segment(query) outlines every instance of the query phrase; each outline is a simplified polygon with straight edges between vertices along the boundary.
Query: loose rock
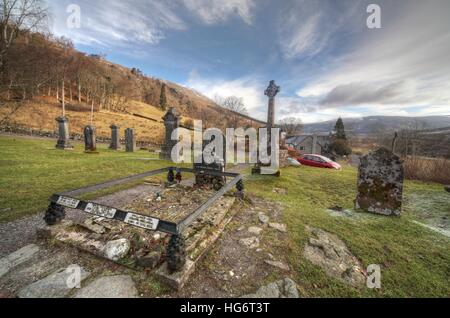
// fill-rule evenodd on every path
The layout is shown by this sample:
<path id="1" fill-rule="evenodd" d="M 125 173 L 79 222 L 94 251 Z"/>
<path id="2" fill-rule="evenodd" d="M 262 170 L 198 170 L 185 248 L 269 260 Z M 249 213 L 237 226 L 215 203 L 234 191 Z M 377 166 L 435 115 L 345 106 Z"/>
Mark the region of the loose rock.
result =
<path id="1" fill-rule="evenodd" d="M 239 243 L 240 242 L 243 245 L 249 248 L 249 249 L 253 249 L 259 247 L 259 243 L 260 243 L 258 238 L 256 237 L 252 237 L 248 238 L 240 239 Z"/>
<path id="2" fill-rule="evenodd" d="M 276 267 L 282 270 L 288 271 L 290 270 L 289 266 L 279 261 L 265 260 L 265 263 L 274 267 Z"/>
<path id="3" fill-rule="evenodd" d="M 279 231 L 285 233 L 283 232 L 287 232 L 287 226 L 285 224 L 273 223 L 269 223 L 269 227 L 273 228 Z"/>
<path id="4" fill-rule="evenodd" d="M 128 253 L 130 249 L 130 243 L 128 239 L 123 238 L 118 240 L 112 241 L 107 242 L 105 246 L 103 251 L 106 258 L 111 259 L 109 260 L 117 261 L 126 256 Z"/>
<path id="5" fill-rule="evenodd" d="M 307 227 L 307 231 L 313 236 L 305 246 L 304 251 L 304 257 L 314 264 L 320 267 L 329 275 L 355 287 L 363 286 L 366 280 L 365 275 L 358 260 L 348 249 L 344 242 L 343 242 L 334 235 L 318 229 Z"/>
<path id="6" fill-rule="evenodd" d="M 285 278 L 285 279 L 272 283 L 266 286 L 261 287 L 255 294 L 250 294 L 241 297 L 243 298 L 299 298 L 297 287 L 295 282 L 289 278 Z"/>
<path id="7" fill-rule="evenodd" d="M 249 227 L 248 230 L 249 233 L 257 235 L 260 235 L 263 230 L 262 228 L 258 227 Z"/>
<path id="8" fill-rule="evenodd" d="M 260 212 L 259 215 L 259 219 L 262 224 L 267 224 L 269 221 L 270 220 L 268 216 L 262 212 Z"/>

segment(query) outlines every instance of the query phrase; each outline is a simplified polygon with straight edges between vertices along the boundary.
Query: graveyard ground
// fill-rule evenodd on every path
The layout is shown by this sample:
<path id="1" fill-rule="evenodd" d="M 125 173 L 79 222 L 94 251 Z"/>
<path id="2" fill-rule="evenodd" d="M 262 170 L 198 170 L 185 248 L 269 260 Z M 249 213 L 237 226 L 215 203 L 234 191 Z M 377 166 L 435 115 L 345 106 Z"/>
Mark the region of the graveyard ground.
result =
<path id="1" fill-rule="evenodd" d="M 93 154 L 89 155 L 84 153 L 84 147 L 81 143 L 77 144 L 74 151 L 62 151 L 55 149 L 55 140 L 20 137 L 0 136 L 0 146 L 1 150 L 0 163 L 0 222 L 10 221 L 36 213 L 45 209 L 48 204 L 47 200 L 52 193 L 60 192 L 106 181 L 167 166 L 168 162 L 157 160 L 158 156 L 147 151 L 139 151 L 135 153 L 127 153 L 123 151 L 115 151 L 109 150 L 107 145 L 103 144 L 98 145 L 99 154 Z"/>
<path id="2" fill-rule="evenodd" d="M 448 297 L 450 293 L 450 238 L 417 223 L 447 229 L 450 216 L 450 200 L 442 185 L 427 183 L 406 181 L 405 185 L 403 214 L 400 218 L 380 216 L 352 211 L 353 203 L 356 193 L 356 169 L 346 165 L 341 172 L 304 167 L 283 169 L 281 177 L 251 176 L 247 172 L 245 184 L 247 192 L 255 202 L 263 200 L 277 202 L 281 210 L 263 202 L 253 208 L 247 207 L 239 211 L 216 244 L 197 265 L 197 271 L 182 293 L 171 293 L 143 273 L 132 274 L 141 294 L 148 297 L 207 296 L 238 296 L 255 291 L 258 286 L 289 276 L 297 283 L 301 297 Z M 85 155 L 79 144 L 77 150 L 65 152 L 54 150 L 54 141 L 5 137 L 0 137 L 0 222 L 16 219 L 45 209 L 48 196 L 54 192 L 99 182 L 163 166 L 169 163 L 151 160 L 155 155 L 142 151 L 132 154 L 112 152 L 100 145 L 100 155 Z M 371 264 L 381 265 L 381 289 L 356 288 L 329 276 L 323 270 L 306 259 L 303 252 L 310 236 L 305 226 L 317 228 L 336 235 L 342 241 L 365 268 Z M 257 226 L 265 228 L 259 235 L 260 241 L 259 252 L 239 243 L 239 238 L 248 236 L 247 228 Z M 287 233 L 281 233 L 259 223 L 258 212 L 264 212 L 276 222 L 287 224 Z M 286 270 L 264 266 L 265 260 L 272 260 L 270 256 L 290 267 Z"/>

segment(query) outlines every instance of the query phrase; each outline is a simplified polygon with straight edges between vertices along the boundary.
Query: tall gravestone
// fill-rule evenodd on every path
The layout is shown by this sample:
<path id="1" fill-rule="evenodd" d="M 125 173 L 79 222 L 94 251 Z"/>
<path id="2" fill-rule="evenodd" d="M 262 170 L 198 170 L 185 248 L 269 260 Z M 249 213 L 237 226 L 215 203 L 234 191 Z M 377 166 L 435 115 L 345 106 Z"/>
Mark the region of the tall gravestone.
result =
<path id="1" fill-rule="evenodd" d="M 88 152 L 96 152 L 96 134 L 95 127 L 89 125 L 85 127 L 84 131 L 85 151 Z"/>
<path id="2" fill-rule="evenodd" d="M 128 128 L 125 131 L 125 136 L 126 152 L 135 152 L 136 150 L 136 145 L 135 134 L 134 129 Z"/>
<path id="3" fill-rule="evenodd" d="M 176 145 L 177 141 L 171 139 L 172 133 L 175 129 L 179 128 L 180 122 L 180 116 L 174 107 L 170 107 L 168 111 L 163 118 L 165 127 L 165 137 L 164 144 L 162 147 L 160 155 L 160 159 L 167 160 L 171 160 L 171 156 L 172 148 Z"/>
<path id="4" fill-rule="evenodd" d="M 114 124 L 110 126 L 111 130 L 111 143 L 109 148 L 114 150 L 118 150 L 121 148 L 120 141 L 120 127 Z"/>
<path id="5" fill-rule="evenodd" d="M 73 145 L 70 144 L 69 137 L 69 120 L 67 117 L 63 116 L 61 117 L 56 118 L 57 123 L 58 121 L 58 125 L 59 137 L 57 143 L 56 148 L 61 149 L 74 149 Z"/>
<path id="6" fill-rule="evenodd" d="M 373 213 L 391 216 L 392 215 L 397 216 L 401 214 L 404 174 L 403 166 L 400 158 L 389 150 L 384 148 L 381 148 L 362 157 L 359 168 L 357 189 L 358 188 L 357 197 L 355 201 L 355 207 Z"/>

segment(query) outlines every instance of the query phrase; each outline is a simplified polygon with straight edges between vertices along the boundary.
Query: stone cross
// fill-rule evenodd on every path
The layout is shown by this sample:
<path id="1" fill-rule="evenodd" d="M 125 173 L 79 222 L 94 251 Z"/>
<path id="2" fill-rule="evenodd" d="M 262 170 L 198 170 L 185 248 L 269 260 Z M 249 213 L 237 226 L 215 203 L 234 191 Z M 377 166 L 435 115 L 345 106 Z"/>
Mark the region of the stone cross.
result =
<path id="1" fill-rule="evenodd" d="M 172 133 L 175 129 L 179 128 L 180 122 L 180 116 L 174 107 L 170 107 L 168 111 L 163 118 L 165 127 L 165 139 L 164 144 L 162 147 L 160 155 L 160 159 L 167 160 L 171 160 L 171 156 L 172 148 L 176 145 L 177 141 L 171 139 Z"/>
<path id="2" fill-rule="evenodd" d="M 128 128 L 125 131 L 125 138 L 126 148 L 126 152 L 132 152 L 136 151 L 136 145 L 135 134 L 134 129 Z"/>
<path id="3" fill-rule="evenodd" d="M 399 216 L 401 212 L 404 175 L 403 165 L 399 157 L 386 148 L 381 148 L 362 157 L 359 169 L 357 186 L 358 190 L 357 197 L 355 201 L 355 208 L 378 214 Z"/>
<path id="4" fill-rule="evenodd" d="M 95 127 L 89 125 L 87 126 L 86 126 L 84 130 L 85 150 L 87 152 L 95 152 L 96 150 L 96 134 Z"/>
<path id="5" fill-rule="evenodd" d="M 67 117 L 64 116 L 56 118 L 57 123 L 58 121 L 59 137 L 57 143 L 56 148 L 61 149 L 73 149 L 74 147 L 70 144 L 69 139 L 69 120 Z"/>
<path id="6" fill-rule="evenodd" d="M 272 80 L 269 85 L 265 92 L 265 96 L 269 97 L 268 112 L 267 128 L 269 129 L 268 133 L 270 134 L 270 129 L 274 127 L 275 125 L 275 99 L 276 95 L 280 92 L 280 87 L 276 85 L 274 80 Z"/>
<path id="7" fill-rule="evenodd" d="M 118 150 L 121 148 L 120 141 L 120 137 L 119 133 L 120 127 L 114 124 L 110 126 L 111 130 L 111 143 L 109 148 L 114 150 Z"/>

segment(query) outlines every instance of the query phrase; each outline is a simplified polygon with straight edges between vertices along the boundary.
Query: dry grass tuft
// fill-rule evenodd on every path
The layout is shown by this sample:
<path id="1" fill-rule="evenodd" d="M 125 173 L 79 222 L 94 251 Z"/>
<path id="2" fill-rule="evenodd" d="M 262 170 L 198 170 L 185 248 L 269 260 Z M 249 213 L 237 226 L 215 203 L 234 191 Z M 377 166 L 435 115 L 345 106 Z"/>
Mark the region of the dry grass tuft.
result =
<path id="1" fill-rule="evenodd" d="M 413 156 L 415 157 L 409 157 L 404 160 L 405 178 L 411 180 L 418 180 L 428 182 L 435 182 L 445 184 L 450 184 L 450 160 L 442 158 L 428 158 Z"/>

